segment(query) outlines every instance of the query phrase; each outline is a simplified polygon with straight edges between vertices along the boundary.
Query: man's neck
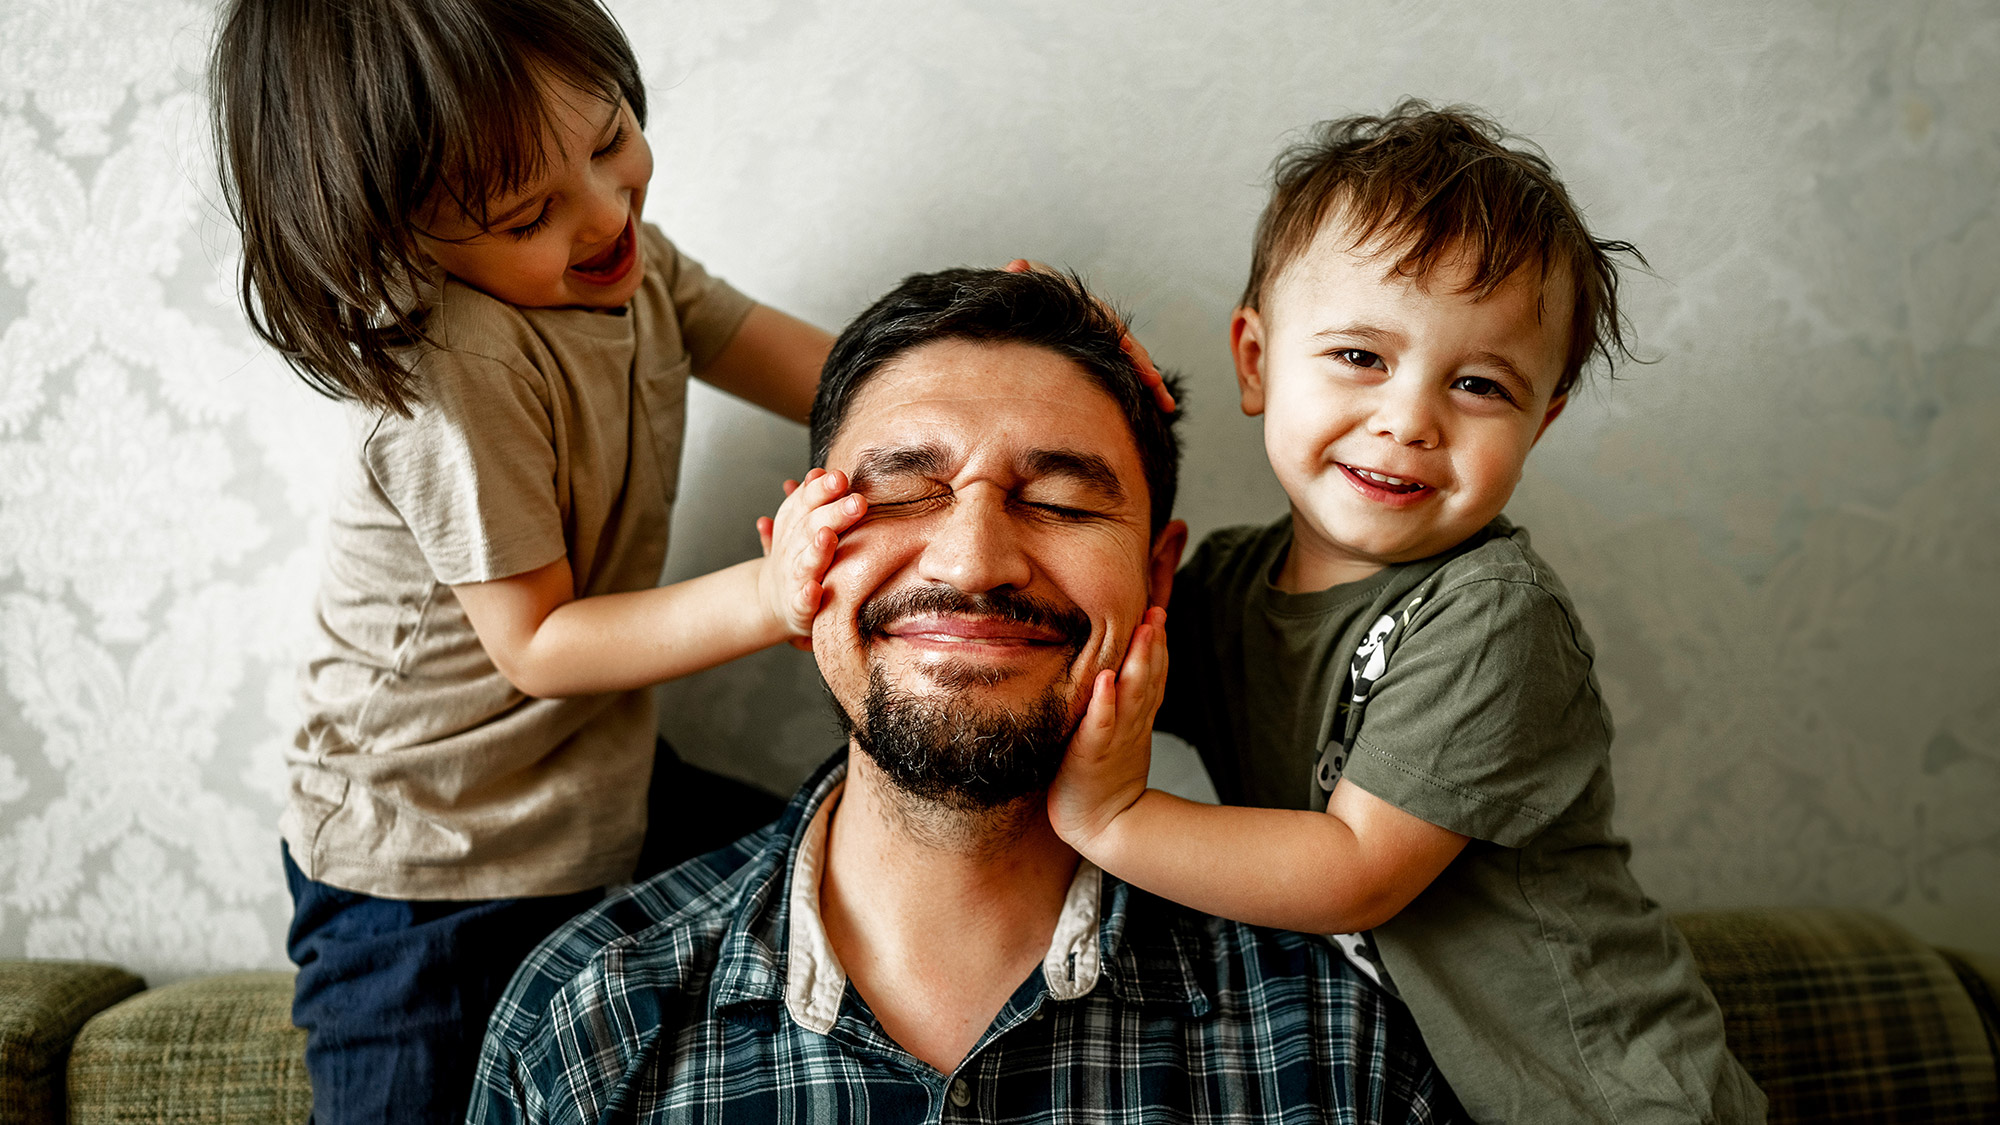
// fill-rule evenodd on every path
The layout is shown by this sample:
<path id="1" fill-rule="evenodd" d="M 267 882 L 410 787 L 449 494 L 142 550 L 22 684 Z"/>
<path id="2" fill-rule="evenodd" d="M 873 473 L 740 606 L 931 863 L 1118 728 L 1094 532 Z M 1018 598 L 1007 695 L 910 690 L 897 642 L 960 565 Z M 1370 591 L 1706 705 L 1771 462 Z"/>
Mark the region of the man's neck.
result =
<path id="1" fill-rule="evenodd" d="M 821 913 L 829 942 L 851 981 L 891 1037 L 917 1058 L 948 1074 L 963 1059 L 1016 989 L 1044 960 L 1079 857 L 1052 832 L 1040 794 L 993 813 L 966 812 L 917 803 L 893 788 L 864 753 L 850 749 L 847 781 L 829 826 L 820 891 Z"/>

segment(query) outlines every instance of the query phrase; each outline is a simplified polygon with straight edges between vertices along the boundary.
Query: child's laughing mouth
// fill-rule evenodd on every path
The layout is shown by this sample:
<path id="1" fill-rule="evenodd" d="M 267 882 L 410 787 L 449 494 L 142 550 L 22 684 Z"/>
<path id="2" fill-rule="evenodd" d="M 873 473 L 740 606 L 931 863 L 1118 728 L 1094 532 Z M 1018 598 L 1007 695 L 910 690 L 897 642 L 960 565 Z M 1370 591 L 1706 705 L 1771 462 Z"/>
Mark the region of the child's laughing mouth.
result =
<path id="1" fill-rule="evenodd" d="M 624 278 L 637 261 L 636 233 L 634 220 L 629 215 L 625 228 L 609 247 L 588 259 L 570 266 L 568 271 L 589 285 L 606 286 L 615 284 Z"/>
<path id="2" fill-rule="evenodd" d="M 1394 506 L 1403 506 L 1414 503 L 1435 490 L 1432 486 L 1417 480 L 1387 474 L 1338 462 L 1335 463 L 1349 484 L 1368 499 Z"/>

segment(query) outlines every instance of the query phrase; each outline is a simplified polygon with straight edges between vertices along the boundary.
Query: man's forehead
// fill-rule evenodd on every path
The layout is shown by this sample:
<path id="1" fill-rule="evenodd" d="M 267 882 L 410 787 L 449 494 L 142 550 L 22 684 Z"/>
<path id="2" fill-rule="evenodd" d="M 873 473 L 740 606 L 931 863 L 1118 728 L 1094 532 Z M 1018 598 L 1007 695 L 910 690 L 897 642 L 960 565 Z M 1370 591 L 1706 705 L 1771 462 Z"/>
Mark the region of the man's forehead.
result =
<path id="1" fill-rule="evenodd" d="M 858 390 L 828 451 L 828 467 L 877 472 L 910 468 L 920 460 L 932 473 L 980 455 L 1005 458 L 1023 472 L 1091 473 L 1091 465 L 1110 473 L 1114 484 L 1130 475 L 1126 491 L 1143 492 L 1143 471 L 1132 432 L 1118 404 L 1078 363 L 1047 349 L 1022 343 L 950 339 L 933 342 L 893 358 Z"/>

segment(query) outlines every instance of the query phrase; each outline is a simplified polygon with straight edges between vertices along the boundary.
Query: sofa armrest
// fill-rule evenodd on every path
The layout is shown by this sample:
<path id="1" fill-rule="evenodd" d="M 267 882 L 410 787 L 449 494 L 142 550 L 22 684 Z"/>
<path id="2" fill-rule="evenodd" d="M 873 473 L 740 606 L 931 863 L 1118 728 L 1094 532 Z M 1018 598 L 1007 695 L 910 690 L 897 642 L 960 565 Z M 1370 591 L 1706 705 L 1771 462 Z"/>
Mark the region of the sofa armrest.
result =
<path id="1" fill-rule="evenodd" d="M 60 1125 L 65 1119 L 64 1091 L 66 1066 L 75 1036 L 92 1016 L 146 987 L 142 979 L 116 966 L 84 962 L 40 961 L 0 961 L 0 1121 L 28 1125 Z"/>
<path id="2" fill-rule="evenodd" d="M 1901 1122 L 1990 1121 L 2000 1112 L 2000 1065 L 1974 999 L 1944 956 L 1889 920 L 1863 910 L 1765 909 L 1677 915 L 1674 920 L 1688 939 L 1704 978 L 1722 1008 L 1729 1047 L 1770 1099 L 1770 1122 Z"/>
<path id="3" fill-rule="evenodd" d="M 1955 972 L 1978 1008 L 1996 1058 L 2000 1058 L 2000 957 L 1949 948 L 1939 948 L 1939 952 Z"/>
<path id="4" fill-rule="evenodd" d="M 196 1121 L 230 1125 L 290 1125 L 307 1121 L 312 1101 L 304 1061 L 305 1033 L 290 1024 L 293 973 L 255 970 L 186 980 L 152 989 L 98 1014 L 77 1034 L 68 1069 L 69 1125 L 128 1125 L 135 1122 Z"/>

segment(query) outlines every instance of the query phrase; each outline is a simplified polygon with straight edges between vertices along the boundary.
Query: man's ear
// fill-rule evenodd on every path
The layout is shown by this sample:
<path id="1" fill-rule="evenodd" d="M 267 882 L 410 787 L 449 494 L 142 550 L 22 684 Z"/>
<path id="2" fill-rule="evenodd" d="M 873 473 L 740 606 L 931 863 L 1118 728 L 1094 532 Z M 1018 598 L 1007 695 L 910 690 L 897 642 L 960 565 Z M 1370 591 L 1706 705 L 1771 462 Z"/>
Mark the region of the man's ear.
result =
<path id="1" fill-rule="evenodd" d="M 1233 314 L 1230 329 L 1230 345 L 1241 396 L 1241 408 L 1246 415 L 1255 416 L 1264 411 L 1263 346 L 1264 327 L 1258 310 L 1246 306 L 1237 308 Z"/>
<path id="2" fill-rule="evenodd" d="M 1171 594 L 1173 579 L 1188 539 L 1188 527 L 1184 521 L 1176 519 L 1169 522 L 1154 540 L 1149 559 L 1149 606 L 1167 607 Z"/>
<path id="3" fill-rule="evenodd" d="M 1541 422 L 1531 446 L 1539 441 L 1548 428 L 1565 409 L 1567 402 L 1567 391 L 1554 397 L 1551 401 Z"/>

